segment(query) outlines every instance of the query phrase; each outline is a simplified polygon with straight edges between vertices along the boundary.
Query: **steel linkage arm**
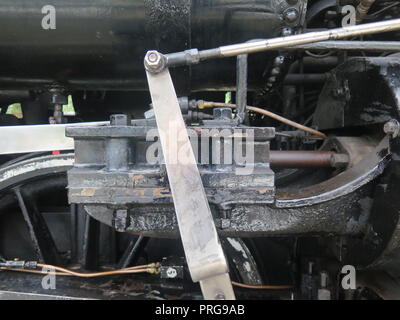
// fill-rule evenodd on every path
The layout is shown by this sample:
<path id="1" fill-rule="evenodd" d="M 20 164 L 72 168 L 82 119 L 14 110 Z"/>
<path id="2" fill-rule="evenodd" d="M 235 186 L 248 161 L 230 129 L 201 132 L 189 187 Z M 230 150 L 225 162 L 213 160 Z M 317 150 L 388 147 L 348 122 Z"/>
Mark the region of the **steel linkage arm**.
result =
<path id="1" fill-rule="evenodd" d="M 181 237 L 192 280 L 200 283 L 204 298 L 209 300 L 220 299 L 234 300 L 235 296 L 229 276 L 227 263 L 218 236 L 207 198 L 191 145 L 168 67 L 161 70 L 153 69 L 148 65 L 156 66 L 164 56 L 151 50 L 146 56 L 146 72 L 156 120 L 170 186 Z M 178 155 L 185 152 L 184 160 Z"/>

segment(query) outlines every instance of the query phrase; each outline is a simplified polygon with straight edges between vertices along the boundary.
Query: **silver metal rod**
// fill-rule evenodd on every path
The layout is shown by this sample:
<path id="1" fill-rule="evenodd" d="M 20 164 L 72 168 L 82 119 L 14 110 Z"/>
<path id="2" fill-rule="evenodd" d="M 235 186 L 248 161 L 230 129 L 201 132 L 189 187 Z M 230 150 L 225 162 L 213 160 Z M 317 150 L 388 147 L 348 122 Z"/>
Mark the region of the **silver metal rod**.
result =
<path id="1" fill-rule="evenodd" d="M 345 38 L 392 31 L 399 30 L 400 28 L 400 19 L 393 19 L 391 20 L 384 21 L 339 28 L 317 32 L 313 32 L 289 36 L 251 42 L 229 45 L 220 47 L 216 50 L 207 50 L 204 52 L 199 52 L 201 59 L 211 58 L 218 51 L 220 57 L 225 57 L 236 56 L 242 54 L 246 54 L 295 46 L 324 41 L 341 39 Z"/>
<path id="2" fill-rule="evenodd" d="M 298 49 L 307 50 L 333 50 L 370 51 L 400 51 L 400 41 L 349 41 L 343 40 L 345 41 L 326 41 L 307 44 L 299 45 L 291 47 L 285 48 L 285 50 L 300 50 Z"/>
<path id="3" fill-rule="evenodd" d="M 13 126 L 0 126 L 0 155 L 7 154 L 14 154 L 36 152 L 49 151 L 74 150 L 74 139 L 65 136 L 65 131 L 66 127 L 75 126 L 93 126 L 110 124 L 107 122 L 81 122 L 83 123 L 63 124 L 35 125 Z"/>
<path id="4" fill-rule="evenodd" d="M 192 49 L 174 53 L 166 54 L 159 63 L 160 65 L 152 63 L 145 63 L 146 70 L 156 73 L 167 67 L 172 67 L 197 64 L 202 61 L 211 59 L 227 57 L 285 48 L 298 49 L 304 49 L 306 45 L 315 44 L 316 47 L 309 47 L 310 49 L 319 48 L 329 49 L 323 46 L 330 46 L 336 49 L 348 49 L 345 44 L 351 44 L 344 41 L 336 46 L 331 42 L 326 44 L 326 41 L 335 40 L 359 36 L 400 30 L 400 18 L 384 21 L 364 24 L 327 30 L 311 32 L 289 36 L 270 39 L 265 39 L 224 46 L 216 48 L 199 51 L 196 49 Z M 372 42 L 368 45 L 366 41 L 357 45 L 355 42 L 350 49 L 354 50 L 358 49 L 365 50 L 368 48 L 376 50 L 385 50 L 384 45 L 379 42 Z M 398 45 L 394 42 L 388 42 L 386 45 L 386 51 L 398 51 Z"/>

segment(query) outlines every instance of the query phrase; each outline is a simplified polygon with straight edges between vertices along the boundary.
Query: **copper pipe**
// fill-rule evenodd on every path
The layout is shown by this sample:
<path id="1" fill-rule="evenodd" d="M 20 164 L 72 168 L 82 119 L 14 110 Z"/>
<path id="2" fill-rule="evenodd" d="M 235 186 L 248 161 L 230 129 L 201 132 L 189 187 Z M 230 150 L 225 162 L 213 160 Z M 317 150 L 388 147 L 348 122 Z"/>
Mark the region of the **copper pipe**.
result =
<path id="1" fill-rule="evenodd" d="M 335 152 L 327 151 L 270 151 L 270 165 L 273 167 L 296 168 L 315 167 L 334 167 L 335 165 L 334 158 L 336 154 Z"/>
<path id="2" fill-rule="evenodd" d="M 121 273 L 122 270 L 117 270 L 109 272 L 105 272 L 97 274 L 96 273 L 90 274 L 74 273 L 67 269 L 68 272 L 64 272 L 56 271 L 54 275 L 61 276 L 65 276 L 86 277 L 84 278 L 93 277 L 98 277 L 110 275 L 121 274 L 127 274 L 149 272 L 145 269 L 138 269 L 134 270 L 130 270 L 130 272 L 126 271 Z M 295 286 L 285 285 L 250 285 L 236 282 L 232 281 L 232 285 L 249 289 L 270 290 L 280 290 L 291 289 Z M 24 269 L 17 269 L 0 267 L 0 270 L 20 272 L 36 274 L 44 274 L 43 272 L 38 270 Z M 55 269 L 55 266 L 48 266 Z"/>
<path id="3" fill-rule="evenodd" d="M 55 274 L 62 276 L 71 276 L 87 278 L 100 277 L 115 275 L 127 274 L 142 273 L 159 274 L 159 263 L 155 263 L 127 268 L 109 271 L 92 273 L 85 273 L 77 272 L 67 269 L 53 265 L 43 264 L 38 263 L 37 267 L 45 268 L 44 267 L 56 270 Z M 29 269 L 22 269 L 14 268 L 0 267 L 0 270 L 14 271 L 21 272 L 36 273 L 38 274 L 43 273 L 42 271 Z"/>
<path id="4" fill-rule="evenodd" d="M 276 114 L 261 108 L 251 106 L 247 106 L 246 109 L 272 118 L 276 120 L 298 129 L 312 134 L 321 138 L 326 139 L 327 137 L 325 134 L 319 131 L 305 126 L 288 119 Z M 199 100 L 197 103 L 199 109 L 219 107 L 232 108 L 237 108 L 237 105 L 227 103 L 211 102 Z"/>
<path id="5" fill-rule="evenodd" d="M 320 137 L 324 139 L 328 137 L 323 133 L 314 129 L 302 125 L 290 120 L 278 115 L 266 110 L 260 108 L 248 106 L 247 110 L 259 113 L 267 116 L 291 126 L 292 126 L 300 130 L 302 130 L 312 134 Z"/>

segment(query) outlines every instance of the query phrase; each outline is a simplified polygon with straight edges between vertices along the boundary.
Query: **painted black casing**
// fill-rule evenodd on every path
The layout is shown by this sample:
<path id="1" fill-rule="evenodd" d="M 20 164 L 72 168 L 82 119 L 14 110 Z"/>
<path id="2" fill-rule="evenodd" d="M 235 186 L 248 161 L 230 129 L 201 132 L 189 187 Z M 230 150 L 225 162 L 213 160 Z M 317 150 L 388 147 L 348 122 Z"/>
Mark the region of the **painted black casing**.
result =
<path id="1" fill-rule="evenodd" d="M 302 24 L 306 1 L 266 0 L 238 1 L 234 0 L 76 0 L 1 0 L 0 4 L 0 59 L 2 66 L 0 73 L 0 85 L 4 88 L 41 88 L 45 84 L 56 82 L 77 89 L 114 89 L 147 90 L 143 65 L 143 56 L 148 49 L 155 49 L 165 53 L 180 51 L 190 48 L 206 49 L 256 38 L 266 38 L 280 35 L 284 27 L 289 26 L 295 28 Z M 234 85 L 235 59 L 225 59 L 206 63 L 183 71 L 175 72 L 174 76 L 181 91 L 225 88 Z M 266 65 L 265 57 L 269 54 L 261 54 L 250 58 L 250 83 L 256 83 Z M 42 13 L 42 8 L 47 5 L 52 5 L 56 10 L 56 30 L 46 30 L 42 29 L 42 20 L 46 14 Z M 299 18 L 293 22 L 284 21 L 284 12 L 289 8 L 295 8 L 299 13 Z"/>

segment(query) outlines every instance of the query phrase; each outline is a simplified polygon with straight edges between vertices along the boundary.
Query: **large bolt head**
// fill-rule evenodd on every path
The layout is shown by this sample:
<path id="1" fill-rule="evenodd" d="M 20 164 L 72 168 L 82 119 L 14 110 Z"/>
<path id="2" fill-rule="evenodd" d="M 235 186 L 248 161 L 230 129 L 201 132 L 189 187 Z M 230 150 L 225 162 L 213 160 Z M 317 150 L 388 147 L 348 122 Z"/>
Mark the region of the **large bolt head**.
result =
<path id="1" fill-rule="evenodd" d="M 296 21 L 297 20 L 299 16 L 299 12 L 295 9 L 294 8 L 290 8 L 286 10 L 283 15 L 285 20 L 288 22 L 292 23 Z"/>
<path id="2" fill-rule="evenodd" d="M 160 70 L 164 67 L 165 63 L 165 60 L 163 55 L 157 51 L 153 50 L 151 50 L 146 53 L 144 61 L 146 69 L 149 71 L 151 71 L 155 72 Z"/>

